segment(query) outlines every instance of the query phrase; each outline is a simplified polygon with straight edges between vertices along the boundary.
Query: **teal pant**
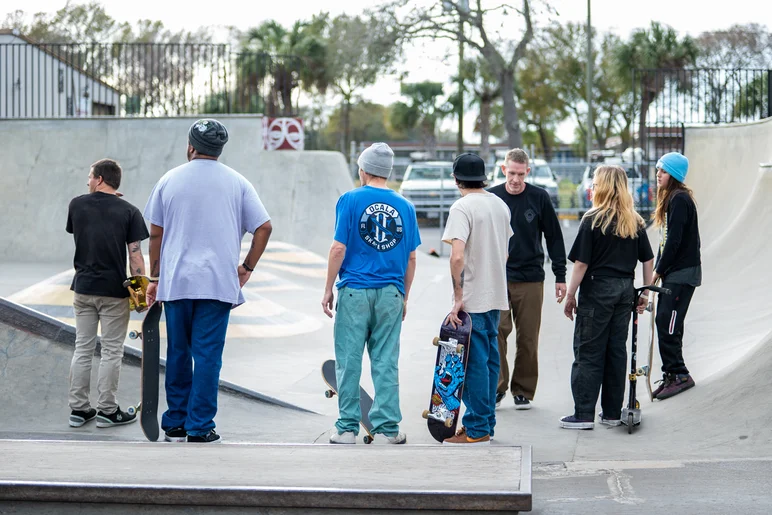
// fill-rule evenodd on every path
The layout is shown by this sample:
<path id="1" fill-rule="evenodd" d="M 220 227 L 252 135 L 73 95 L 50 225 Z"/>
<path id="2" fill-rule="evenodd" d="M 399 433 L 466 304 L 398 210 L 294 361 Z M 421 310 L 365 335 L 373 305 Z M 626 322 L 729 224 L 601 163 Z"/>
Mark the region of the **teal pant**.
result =
<path id="1" fill-rule="evenodd" d="M 356 289 L 345 287 L 339 289 L 334 328 L 339 417 L 336 426 L 339 433 L 350 432 L 358 435 L 361 416 L 359 391 L 364 349 L 366 345 L 371 364 L 371 373 L 375 391 L 374 401 L 369 416 L 374 428 L 372 433 L 380 433 L 389 436 L 397 436 L 402 417 L 399 400 L 398 360 L 403 309 L 403 296 L 395 286 L 391 285 L 378 289 Z"/>

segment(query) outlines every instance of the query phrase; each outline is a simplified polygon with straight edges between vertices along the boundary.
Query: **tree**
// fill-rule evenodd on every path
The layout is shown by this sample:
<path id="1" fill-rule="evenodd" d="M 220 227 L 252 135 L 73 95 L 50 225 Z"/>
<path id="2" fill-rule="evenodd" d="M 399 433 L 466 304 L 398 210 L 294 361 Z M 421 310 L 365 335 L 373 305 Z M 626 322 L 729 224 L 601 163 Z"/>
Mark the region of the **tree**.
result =
<path id="1" fill-rule="evenodd" d="M 461 68 L 464 89 L 471 90 L 474 95 L 471 103 L 479 106 L 479 113 L 474 130 L 480 134 L 480 157 L 487 163 L 490 157 L 490 137 L 492 133 L 492 111 L 494 104 L 501 97 L 501 89 L 497 79 L 486 60 L 478 56 L 476 59 L 465 60 Z M 457 98 L 451 103 L 455 105 Z"/>
<path id="2" fill-rule="evenodd" d="M 515 95 L 515 71 L 533 37 L 530 0 L 523 0 L 522 9 L 518 10 L 506 4 L 486 8 L 482 7 L 482 0 L 474 0 L 472 7 L 467 0 L 445 0 L 434 2 L 428 7 L 417 5 L 417 0 L 397 0 L 390 6 L 394 13 L 413 4 L 407 16 L 400 22 L 404 36 L 408 38 L 428 37 L 438 39 L 460 40 L 465 44 L 477 50 L 486 61 L 492 73 L 499 81 L 501 92 L 508 146 L 519 147 L 523 144 Z M 525 22 L 525 28 L 517 44 L 490 31 L 490 24 L 502 20 L 508 24 L 507 33 L 515 32 L 509 27 L 517 21 L 508 17 L 511 10 Z M 472 35 L 457 30 L 461 22 L 472 28 Z"/>
<path id="3" fill-rule="evenodd" d="M 397 130 L 408 130 L 416 127 L 420 128 L 425 149 L 430 159 L 435 156 L 437 140 L 436 135 L 436 123 L 452 112 L 452 107 L 447 105 L 438 105 L 439 99 L 443 92 L 443 87 L 441 83 L 427 81 L 418 83 L 402 83 L 400 90 L 401 94 L 409 98 L 410 103 L 397 102 L 393 106 L 391 114 L 391 123 Z"/>
<path id="4" fill-rule="evenodd" d="M 385 106 L 378 104 L 364 101 L 345 106 L 341 105 L 333 111 L 323 132 L 327 148 L 334 149 L 341 149 L 341 141 L 344 137 L 343 125 L 348 124 L 351 140 L 360 142 L 367 141 L 385 141 L 391 139 L 386 123 L 387 110 Z M 349 120 L 344 120 L 347 115 Z M 347 150 L 344 155 L 348 154 Z"/>
<path id="5" fill-rule="evenodd" d="M 267 115 L 272 116 L 297 114 L 291 98 L 297 88 L 314 91 L 324 92 L 328 86 L 325 65 L 326 48 L 324 40 L 324 30 L 328 20 L 327 13 L 320 13 L 308 21 L 296 21 L 289 30 L 274 20 L 265 21 L 257 27 L 248 30 L 241 40 L 241 54 L 237 62 L 237 69 L 240 77 L 239 83 L 255 87 L 245 88 L 246 91 L 257 90 L 260 82 L 270 80 L 270 91 L 266 107 Z M 247 105 L 252 104 L 252 99 L 247 99 Z"/>
<path id="6" fill-rule="evenodd" d="M 694 40 L 689 36 L 679 39 L 675 29 L 652 21 L 650 29 L 638 29 L 634 31 L 629 40 L 620 44 L 615 51 L 615 60 L 617 71 L 621 76 L 632 76 L 633 70 L 654 70 L 658 69 L 681 70 L 687 66 L 695 64 L 698 53 L 698 48 Z M 646 122 L 648 109 L 668 84 L 668 77 L 672 78 L 679 89 L 688 89 L 687 75 L 655 73 L 644 73 L 636 74 L 636 79 L 640 81 L 639 87 L 640 91 L 639 133 L 640 147 L 646 149 Z"/>
<path id="7" fill-rule="evenodd" d="M 341 144 L 344 155 L 348 155 L 350 138 L 350 113 L 352 101 L 356 93 L 362 89 L 375 83 L 382 74 L 390 70 L 399 52 L 398 34 L 395 27 L 374 16 L 364 19 L 358 16 L 341 15 L 333 19 L 327 30 L 325 68 L 328 81 L 335 92 L 341 96 L 342 133 Z"/>
<path id="8" fill-rule="evenodd" d="M 711 31 L 704 32 L 698 36 L 695 42 L 699 50 L 699 55 L 696 63 L 699 67 L 710 68 L 727 68 L 736 69 L 759 68 L 768 68 L 772 66 L 772 36 L 765 26 L 753 22 L 745 25 L 735 24 L 725 30 Z"/>

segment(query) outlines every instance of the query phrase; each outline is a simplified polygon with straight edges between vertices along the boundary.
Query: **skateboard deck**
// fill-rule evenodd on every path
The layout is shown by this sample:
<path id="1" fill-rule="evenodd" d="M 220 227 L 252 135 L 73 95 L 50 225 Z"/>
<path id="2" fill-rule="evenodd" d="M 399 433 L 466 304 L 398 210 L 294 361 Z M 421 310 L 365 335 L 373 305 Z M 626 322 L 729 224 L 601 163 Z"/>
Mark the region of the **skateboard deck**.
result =
<path id="1" fill-rule="evenodd" d="M 369 418 L 369 413 L 373 404 L 373 400 L 365 390 L 360 385 L 360 407 L 361 415 L 360 424 L 366 433 L 363 439 L 365 444 L 372 443 L 374 436 L 372 432 L 373 426 Z M 329 388 L 325 393 L 326 398 L 331 398 L 338 394 L 336 371 L 336 364 L 335 360 L 326 360 L 322 366 L 322 378 Z"/>
<path id="2" fill-rule="evenodd" d="M 124 281 L 123 286 L 128 289 L 130 295 L 129 300 L 130 306 L 130 310 L 141 312 L 147 309 L 146 293 L 149 282 L 148 276 L 135 275 L 128 278 Z"/>
<path id="3" fill-rule="evenodd" d="M 651 379 L 651 377 L 654 372 L 653 359 L 653 354 L 654 344 L 657 332 L 656 325 L 656 305 L 657 293 L 651 292 L 652 297 L 649 304 L 648 309 L 650 313 L 650 327 L 648 353 L 648 369 L 646 375 L 647 390 L 649 395 L 650 401 L 654 401 Z"/>
<path id="4" fill-rule="evenodd" d="M 463 324 L 454 329 L 451 325 L 442 324 L 440 328 L 439 337 L 434 337 L 433 344 L 438 347 L 436 356 L 429 409 L 423 411 L 423 416 L 427 421 L 429 432 L 435 440 L 442 442 L 455 434 L 458 422 L 469 350 L 469 341 L 472 328 L 471 318 L 466 312 L 460 311 L 458 315 Z"/>
<path id="5" fill-rule="evenodd" d="M 159 437 L 158 409 L 159 399 L 159 378 L 160 344 L 159 324 L 162 311 L 162 305 L 159 301 L 150 306 L 142 325 L 142 332 L 132 331 L 129 336 L 133 339 L 140 338 L 142 342 L 140 423 L 143 433 L 149 441 L 157 441 Z"/>

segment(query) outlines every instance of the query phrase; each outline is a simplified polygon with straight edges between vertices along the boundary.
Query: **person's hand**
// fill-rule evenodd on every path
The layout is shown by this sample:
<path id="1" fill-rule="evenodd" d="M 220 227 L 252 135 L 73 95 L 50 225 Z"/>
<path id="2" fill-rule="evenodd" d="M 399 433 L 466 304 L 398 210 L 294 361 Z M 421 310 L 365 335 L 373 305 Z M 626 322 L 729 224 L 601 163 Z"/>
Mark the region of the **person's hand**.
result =
<path id="1" fill-rule="evenodd" d="M 555 288 L 557 303 L 560 304 L 565 298 L 567 291 L 567 287 L 566 283 L 556 283 Z"/>
<path id="2" fill-rule="evenodd" d="M 248 271 L 241 264 L 237 269 L 240 287 L 241 289 L 249 281 L 252 272 Z"/>
<path id="3" fill-rule="evenodd" d="M 324 313 L 330 318 L 333 318 L 333 313 L 332 313 L 334 297 L 332 290 L 325 290 L 321 303 L 323 308 Z M 404 320 L 404 313 L 403 318 Z"/>
<path id="4" fill-rule="evenodd" d="M 564 308 L 564 315 L 572 321 L 574 320 L 574 315 L 576 312 L 576 308 L 577 304 L 575 295 L 567 294 L 566 299 L 566 304 Z"/>
<path id="5" fill-rule="evenodd" d="M 463 324 L 461 320 L 457 314 L 464 309 L 463 301 L 456 301 L 451 311 L 445 320 L 444 324 L 449 325 L 454 329 Z"/>
<path id="6" fill-rule="evenodd" d="M 638 304 L 636 308 L 638 313 L 638 314 L 642 314 L 646 309 L 649 301 L 648 296 L 642 295 L 640 295 L 638 300 Z"/>
<path id="7" fill-rule="evenodd" d="M 402 321 L 404 322 L 407 312 L 407 299 L 403 300 L 403 310 Z"/>
<path id="8" fill-rule="evenodd" d="M 157 292 L 158 284 L 155 282 L 150 282 L 147 287 L 146 294 L 145 292 L 146 302 L 149 308 L 155 301 L 157 296 Z"/>

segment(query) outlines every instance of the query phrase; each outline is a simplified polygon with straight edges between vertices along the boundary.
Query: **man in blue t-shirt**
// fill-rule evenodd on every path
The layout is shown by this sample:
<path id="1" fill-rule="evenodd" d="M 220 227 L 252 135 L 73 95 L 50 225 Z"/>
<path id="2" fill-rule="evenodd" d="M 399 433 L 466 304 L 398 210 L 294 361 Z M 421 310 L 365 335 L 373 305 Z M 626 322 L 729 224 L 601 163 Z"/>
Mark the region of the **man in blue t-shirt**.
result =
<path id="1" fill-rule="evenodd" d="M 329 254 L 327 279 L 322 304 L 325 313 L 332 319 L 334 279 L 339 276 L 334 332 L 339 418 L 330 436 L 330 443 L 354 444 L 359 431 L 360 410 L 359 397 L 363 350 L 367 346 L 375 392 L 374 402 L 369 414 L 376 439 L 384 439 L 387 443 L 401 444 L 406 442 L 406 436 L 398 430 L 401 417 L 399 398 L 398 363 L 401 326 L 407 311 L 407 301 L 416 266 L 416 248 L 421 244 L 414 205 L 386 185 L 393 165 L 393 151 L 384 143 L 375 143 L 362 153 L 358 160 L 361 187 L 343 194 L 337 202 L 335 235 Z"/>

